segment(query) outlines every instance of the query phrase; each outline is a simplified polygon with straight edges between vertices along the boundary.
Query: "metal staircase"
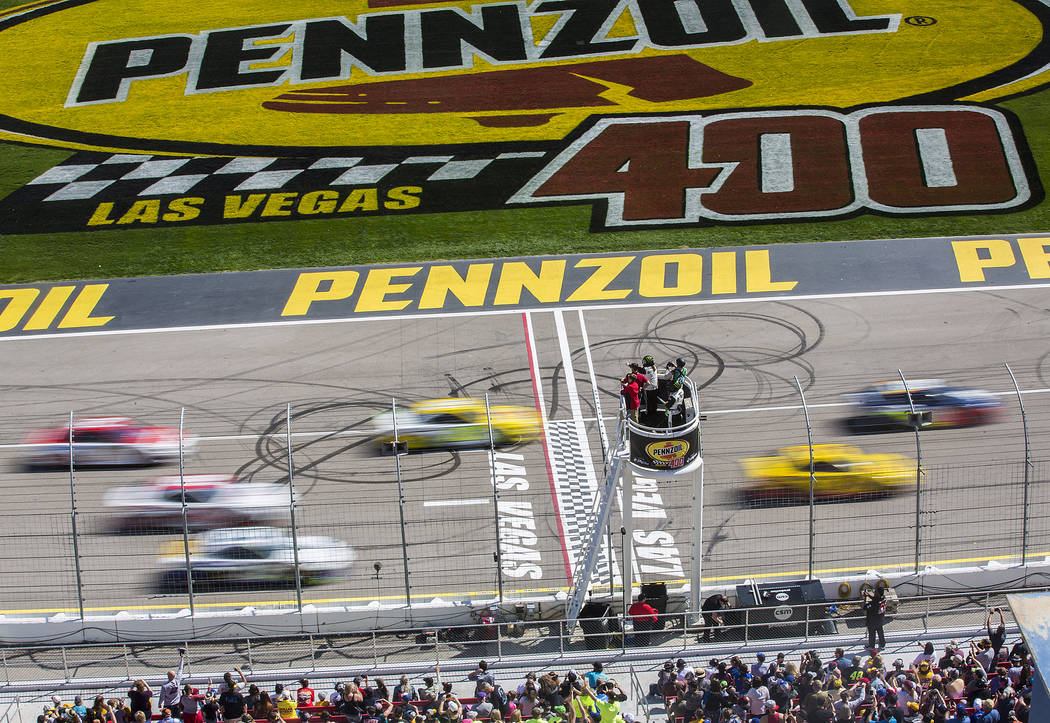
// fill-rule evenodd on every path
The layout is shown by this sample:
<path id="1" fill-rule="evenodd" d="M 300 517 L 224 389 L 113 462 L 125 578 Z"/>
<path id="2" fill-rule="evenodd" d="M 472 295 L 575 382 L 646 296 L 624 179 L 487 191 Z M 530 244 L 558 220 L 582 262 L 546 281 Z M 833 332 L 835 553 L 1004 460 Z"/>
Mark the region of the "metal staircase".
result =
<path id="1" fill-rule="evenodd" d="M 616 444 L 609 450 L 606 460 L 607 475 L 596 499 L 594 513 L 590 518 L 588 526 L 581 534 L 581 540 L 587 540 L 587 547 L 583 549 L 575 563 L 570 591 L 570 597 L 566 612 L 566 620 L 569 630 L 573 627 L 584 604 L 594 570 L 601 552 L 604 530 L 608 524 L 622 467 L 627 462 L 629 441 L 627 430 L 626 417 L 621 405 Z M 610 559 L 610 575 L 612 562 Z"/>

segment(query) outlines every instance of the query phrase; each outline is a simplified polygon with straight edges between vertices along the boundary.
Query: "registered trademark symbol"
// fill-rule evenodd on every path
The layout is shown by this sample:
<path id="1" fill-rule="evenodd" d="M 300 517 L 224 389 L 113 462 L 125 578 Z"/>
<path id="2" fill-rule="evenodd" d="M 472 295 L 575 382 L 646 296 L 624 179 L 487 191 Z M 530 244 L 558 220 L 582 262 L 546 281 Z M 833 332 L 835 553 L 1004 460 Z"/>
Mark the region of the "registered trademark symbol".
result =
<path id="1" fill-rule="evenodd" d="M 905 22 L 910 25 L 917 26 L 933 26 L 937 21 L 935 18 L 927 16 L 910 16 L 905 18 Z"/>

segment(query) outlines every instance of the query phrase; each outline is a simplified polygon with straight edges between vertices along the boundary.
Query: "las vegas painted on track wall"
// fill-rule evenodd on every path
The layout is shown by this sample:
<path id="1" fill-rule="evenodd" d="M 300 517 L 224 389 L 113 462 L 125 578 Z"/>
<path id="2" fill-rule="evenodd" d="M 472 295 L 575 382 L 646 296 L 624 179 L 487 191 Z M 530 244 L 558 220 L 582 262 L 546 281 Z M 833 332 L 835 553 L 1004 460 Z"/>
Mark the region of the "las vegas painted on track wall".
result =
<path id="1" fill-rule="evenodd" d="M 69 149 L 72 155 L 0 201 L 9 233 L 28 233 L 504 209 L 563 204 L 591 206 L 591 231 L 832 219 L 868 214 L 911 216 L 1015 212 L 1040 203 L 1044 197 L 1022 125 L 1000 102 L 1038 89 L 1045 83 L 1047 5 L 1033 0 L 990 0 L 977 4 L 943 0 L 564 0 L 444 2 L 409 0 L 189 3 L 166 0 L 44 0 L 0 14 L 0 139 Z"/>

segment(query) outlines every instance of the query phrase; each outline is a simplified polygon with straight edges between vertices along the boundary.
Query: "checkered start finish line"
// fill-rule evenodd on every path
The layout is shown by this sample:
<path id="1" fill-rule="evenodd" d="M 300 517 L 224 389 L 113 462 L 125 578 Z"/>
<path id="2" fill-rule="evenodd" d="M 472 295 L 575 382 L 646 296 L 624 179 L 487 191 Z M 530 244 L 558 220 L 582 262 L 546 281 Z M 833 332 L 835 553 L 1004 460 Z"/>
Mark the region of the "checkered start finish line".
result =
<path id="1" fill-rule="evenodd" d="M 315 218 L 321 215 L 375 215 L 390 213 L 480 210 L 502 205 L 540 168 L 549 154 L 543 150 L 487 154 L 409 155 L 401 158 L 352 156 L 306 158 L 214 157 L 173 157 L 125 154 L 79 153 L 43 173 L 0 202 L 0 211 L 15 222 L 13 232 L 45 232 L 126 226 L 169 226 L 248 221 L 286 220 L 290 217 Z M 281 194 L 280 212 L 268 214 L 265 200 L 244 206 L 246 197 Z M 386 203 L 391 189 L 402 188 L 401 203 Z M 316 192 L 326 192 L 319 206 Z M 300 204 L 308 193 L 314 197 Z"/>

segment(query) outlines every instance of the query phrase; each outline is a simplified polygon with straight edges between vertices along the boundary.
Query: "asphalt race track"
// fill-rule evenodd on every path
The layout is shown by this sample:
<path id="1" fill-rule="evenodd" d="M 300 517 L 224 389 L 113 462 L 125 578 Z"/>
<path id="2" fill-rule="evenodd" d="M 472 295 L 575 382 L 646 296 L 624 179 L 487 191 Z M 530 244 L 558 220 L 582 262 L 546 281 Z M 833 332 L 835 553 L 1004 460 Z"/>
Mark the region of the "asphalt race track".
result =
<path id="1" fill-rule="evenodd" d="M 30 429 L 61 425 L 70 415 L 127 415 L 152 424 L 177 426 L 184 406 L 186 428 L 203 438 L 185 472 L 235 472 L 259 481 L 287 481 L 286 414 L 290 403 L 299 535 L 327 535 L 353 545 L 358 559 L 349 578 L 304 589 L 305 601 L 400 599 L 405 593 L 394 459 L 375 455 L 366 420 L 391 402 L 488 393 L 493 402 L 541 406 L 548 438 L 571 436 L 574 416 L 584 420 L 586 454 L 535 441 L 505 451 L 495 472 L 526 481 L 500 493 L 505 592 L 553 590 L 567 586 L 567 561 L 579 548 L 570 519 L 587 504 L 556 488 L 551 476 L 573 461 L 583 489 L 602 477 L 602 441 L 594 401 L 597 396 L 609 435 L 625 361 L 651 353 L 661 360 L 683 356 L 703 394 L 705 459 L 704 580 L 804 576 L 808 565 L 809 506 L 746 507 L 737 496 L 743 478 L 737 460 L 807 441 L 795 376 L 806 392 L 815 442 L 841 441 L 915 458 L 915 438 L 910 432 L 850 435 L 841 424 L 850 411 L 841 395 L 904 373 L 910 379 L 937 378 L 1002 394 L 1008 418 L 996 425 L 922 432 L 921 561 L 925 564 L 1020 557 L 1025 442 L 1018 402 L 1003 362 L 1009 363 L 1024 394 L 1032 452 L 1029 554 L 1050 554 L 1046 452 L 1050 438 L 1050 316 L 1044 288 L 828 298 L 430 317 L 246 329 L 223 329 L 4 341 L 0 369 L 6 412 L 0 440 L 4 503 L 0 521 L 0 593 L 5 611 L 77 609 L 68 472 L 25 472 L 18 467 L 19 443 Z M 491 596 L 497 588 L 492 475 L 486 452 L 413 454 L 403 459 L 407 555 L 413 601 Z M 186 606 L 186 594 L 162 594 L 153 586 L 158 552 L 181 534 L 113 534 L 102 498 L 107 489 L 178 471 L 168 468 L 77 471 L 78 546 L 88 609 L 178 609 Z M 915 553 L 915 498 L 900 498 L 817 505 L 814 568 L 818 572 L 912 567 Z M 691 480 L 652 483 L 635 479 L 636 581 L 681 580 L 690 571 Z M 294 589 L 202 591 L 197 606 L 227 607 L 294 600 Z"/>

